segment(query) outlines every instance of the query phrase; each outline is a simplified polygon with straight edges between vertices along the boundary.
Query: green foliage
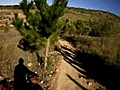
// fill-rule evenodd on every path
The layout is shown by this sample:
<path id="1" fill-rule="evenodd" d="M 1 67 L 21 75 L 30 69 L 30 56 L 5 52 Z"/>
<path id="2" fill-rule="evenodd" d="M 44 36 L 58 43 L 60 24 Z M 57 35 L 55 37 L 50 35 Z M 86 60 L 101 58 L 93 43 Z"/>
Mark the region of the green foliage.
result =
<path id="1" fill-rule="evenodd" d="M 18 18 L 18 13 L 15 13 L 15 21 L 14 19 L 13 24 L 17 29 L 18 30 L 20 31 L 21 27 L 22 29 L 23 19 Z"/>
<path id="2" fill-rule="evenodd" d="M 74 47 L 84 53 L 91 54 L 95 54 L 99 56 L 105 60 L 105 64 L 108 65 L 112 66 L 112 68 L 119 68 L 120 70 L 120 40 L 119 42 L 120 34 L 120 17 L 111 13 L 107 12 L 92 10 L 88 10 L 79 8 L 77 9 L 73 7 L 74 8 L 70 8 L 66 9 L 66 13 L 62 19 L 63 19 L 62 21 L 64 25 L 65 28 L 62 29 L 62 33 L 61 38 L 65 39 L 73 44 Z M 70 27 L 75 26 L 76 30 L 75 28 L 74 30 Z M 66 19 L 69 19 L 67 23 L 66 22 L 65 24 Z M 69 21 L 70 24 L 68 24 Z"/>
<path id="3" fill-rule="evenodd" d="M 22 42 L 22 44 L 20 42 L 20 45 L 23 45 L 22 47 L 26 47 L 26 48 L 28 47 L 33 49 L 33 51 L 36 50 L 38 50 L 44 47 L 45 47 L 46 42 L 49 37 L 51 36 L 52 43 L 56 41 L 54 40 L 57 40 L 57 38 L 60 34 L 60 30 L 56 29 L 60 27 L 60 23 L 58 26 L 58 21 L 59 17 L 60 17 L 64 14 L 64 10 L 66 6 L 68 1 L 66 0 L 55 0 L 52 6 L 50 6 L 48 5 L 46 0 L 35 0 L 28 2 L 27 0 L 23 0 L 20 4 L 22 10 L 25 16 L 25 18 L 24 20 L 19 18 L 17 13 L 16 15 L 15 13 L 15 20 L 13 22 L 14 25 L 23 37 L 21 40 Z M 32 10 L 33 6 L 35 6 L 37 7 L 34 11 Z M 27 46 L 25 46 L 25 43 L 27 42 L 27 44 L 26 45 L 29 45 Z M 35 5 L 32 4 L 35 3 Z M 26 50 L 28 50 L 27 48 Z"/>
<path id="4" fill-rule="evenodd" d="M 108 36 L 112 33 L 113 33 L 114 27 L 115 29 L 114 25 L 115 26 L 114 24 L 109 17 L 104 17 L 104 19 L 92 20 L 79 20 L 79 19 L 73 22 L 68 19 L 63 20 L 64 28 L 63 26 L 62 31 L 65 35 L 65 33 L 71 35 L 73 34 L 78 35 L 86 35 L 99 37 L 103 37 Z"/>
<path id="5" fill-rule="evenodd" d="M 74 24 L 74 22 L 73 22 L 68 19 L 62 19 L 61 22 L 62 20 L 62 25 L 61 29 L 62 31 L 61 35 L 64 34 L 74 34 L 76 32 L 76 28 Z"/>
<path id="6" fill-rule="evenodd" d="M 80 20 L 74 21 L 74 22 L 66 19 L 66 21 L 65 19 L 62 23 L 64 24 L 64 27 L 62 29 L 62 33 L 69 35 L 74 35 L 72 36 L 77 35 L 88 35 L 91 31 L 91 27 L 89 26 L 89 22 L 88 21 Z"/>
<path id="7" fill-rule="evenodd" d="M 96 20 L 93 21 L 89 20 L 89 24 L 91 28 L 91 32 L 88 34 L 91 36 L 100 36 L 100 32 L 99 34 L 100 30 L 100 27 L 99 22 L 95 21 Z"/>
<path id="8" fill-rule="evenodd" d="M 78 20 L 74 22 L 75 25 L 78 31 L 76 32 L 80 35 L 88 35 L 90 33 L 91 29 L 92 28 L 88 25 L 88 21 Z"/>
<path id="9" fill-rule="evenodd" d="M 25 15 L 27 15 L 32 7 L 33 5 L 33 1 L 32 1 L 28 3 L 27 0 L 23 0 L 20 4 L 21 8 L 23 11 Z"/>
<path id="10" fill-rule="evenodd" d="M 83 21 L 79 20 L 78 20 L 74 23 L 76 27 L 79 31 L 83 26 Z"/>
<path id="11" fill-rule="evenodd" d="M 42 33 L 43 36 L 47 38 L 54 32 L 55 32 L 57 28 L 56 24 L 57 26 L 57 22 L 60 16 L 61 17 L 62 16 L 65 8 L 67 4 L 67 1 L 66 0 L 62 1 L 64 0 L 55 0 L 52 6 L 49 6 L 46 2 L 45 0 L 39 1 L 41 0 L 35 0 L 35 3 L 37 7 L 39 10 L 39 14 L 40 14 L 42 18 L 41 19 L 41 23 L 39 27 L 39 28 L 43 29 L 39 32 Z"/>
<path id="12" fill-rule="evenodd" d="M 53 33 L 52 34 L 50 38 L 51 44 L 55 44 L 55 43 L 58 39 L 59 35 L 60 37 L 61 30 L 57 29 L 59 30 L 55 30 L 57 31 Z"/>
<path id="13" fill-rule="evenodd" d="M 10 29 L 9 25 L 6 25 L 4 29 L 5 32 L 8 32 Z"/>
<path id="14" fill-rule="evenodd" d="M 114 23 L 110 21 L 108 17 L 104 18 L 106 19 L 101 19 L 97 21 L 91 21 L 90 19 L 89 23 L 91 28 L 91 32 L 88 34 L 91 36 L 96 36 L 100 37 L 110 35 L 112 28 L 114 28 Z"/>
<path id="15" fill-rule="evenodd" d="M 53 69 L 53 62 L 52 57 L 49 57 L 47 63 L 47 70 L 49 74 Z"/>

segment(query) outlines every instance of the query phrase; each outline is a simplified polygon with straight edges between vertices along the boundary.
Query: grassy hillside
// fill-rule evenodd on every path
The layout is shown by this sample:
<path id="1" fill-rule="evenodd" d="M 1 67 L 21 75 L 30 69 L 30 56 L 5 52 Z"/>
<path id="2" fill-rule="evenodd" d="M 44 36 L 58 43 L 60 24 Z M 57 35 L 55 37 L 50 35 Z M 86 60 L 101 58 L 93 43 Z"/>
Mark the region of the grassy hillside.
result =
<path id="1" fill-rule="evenodd" d="M 63 32 L 61 36 L 63 37 L 61 38 L 65 38 L 71 41 L 72 44 L 79 50 L 83 50 L 86 52 L 91 53 L 95 53 L 101 56 L 106 57 L 107 57 L 107 63 L 111 64 L 115 64 L 118 66 L 120 66 L 120 47 L 120 40 L 119 42 L 120 34 L 120 17 L 114 14 L 108 12 L 95 10 L 91 10 L 75 8 L 71 7 L 73 8 L 67 8 L 65 12 L 66 12 L 64 16 L 62 18 L 65 23 L 63 23 L 67 26 L 62 26 L 65 28 L 62 28 Z"/>
<path id="2" fill-rule="evenodd" d="M 120 40 L 119 42 L 120 36 L 120 17 L 114 14 L 108 12 L 95 10 L 90 10 L 75 8 L 71 7 L 73 8 L 67 8 L 65 12 L 65 14 L 61 19 L 62 24 L 63 26 L 61 27 L 62 31 L 61 38 L 63 38 L 70 42 L 77 50 L 76 55 L 77 61 L 84 64 L 85 69 L 88 73 L 93 78 L 103 85 L 109 90 L 116 90 L 119 88 L 119 84 L 117 83 L 116 82 L 120 80 L 119 75 L 120 77 Z"/>
<path id="3" fill-rule="evenodd" d="M 78 19 L 82 19 L 82 18 L 86 20 L 91 19 L 101 19 L 99 18 L 104 17 L 109 16 L 111 19 L 116 20 L 120 20 L 119 18 L 120 17 L 112 13 L 104 11 L 96 10 L 87 9 L 81 8 L 68 7 L 67 9 L 66 7 L 66 11 L 65 15 L 71 14 L 72 15 Z M 77 15 L 78 15 L 78 17 L 74 16 Z M 80 18 L 80 16 L 81 16 L 81 17 Z M 71 17 L 71 19 L 72 19 L 72 18 Z"/>

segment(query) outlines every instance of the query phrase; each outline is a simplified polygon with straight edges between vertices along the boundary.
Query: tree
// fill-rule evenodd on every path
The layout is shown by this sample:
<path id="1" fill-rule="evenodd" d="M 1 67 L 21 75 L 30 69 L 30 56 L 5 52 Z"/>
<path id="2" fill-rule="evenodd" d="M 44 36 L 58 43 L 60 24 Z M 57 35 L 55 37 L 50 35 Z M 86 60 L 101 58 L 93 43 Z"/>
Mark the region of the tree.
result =
<path id="1" fill-rule="evenodd" d="M 96 22 L 95 20 L 93 21 L 89 20 L 89 23 L 91 28 L 91 32 L 89 34 L 90 36 L 94 36 L 102 38 L 101 39 L 101 46 L 100 44 L 101 48 L 104 42 L 105 37 L 109 36 L 109 34 L 110 36 L 112 32 L 113 33 L 114 24 L 110 19 L 108 16 L 108 15 L 102 19 L 98 19 Z"/>
<path id="2" fill-rule="evenodd" d="M 35 0 L 28 2 L 27 0 L 23 0 L 20 4 L 20 6 L 25 16 L 25 19 L 20 19 L 18 16 L 18 14 L 15 14 L 15 20 L 13 22 L 14 25 L 23 37 L 20 41 L 19 43 L 19 47 L 23 49 L 25 51 L 36 52 L 38 55 L 38 53 L 42 48 L 46 47 L 45 56 L 45 68 L 47 65 L 47 61 L 49 49 L 50 43 L 51 40 L 54 39 L 54 35 L 57 38 L 58 37 L 60 32 L 59 28 L 57 24 L 59 17 L 63 16 L 64 14 L 64 10 L 67 5 L 68 1 L 66 0 L 54 0 L 53 4 L 51 6 L 47 4 L 47 0 Z M 32 11 L 32 7 L 33 5 L 37 7 L 37 9 L 33 10 Z M 56 36 L 57 34 L 57 37 Z"/>
<path id="3" fill-rule="evenodd" d="M 111 34 L 112 28 L 113 24 L 114 25 L 112 22 L 111 23 L 109 17 L 107 16 L 104 20 L 103 18 L 104 22 L 103 20 L 100 31 L 101 43 L 101 48 L 102 46 L 104 41 L 104 37 L 109 36 Z"/>

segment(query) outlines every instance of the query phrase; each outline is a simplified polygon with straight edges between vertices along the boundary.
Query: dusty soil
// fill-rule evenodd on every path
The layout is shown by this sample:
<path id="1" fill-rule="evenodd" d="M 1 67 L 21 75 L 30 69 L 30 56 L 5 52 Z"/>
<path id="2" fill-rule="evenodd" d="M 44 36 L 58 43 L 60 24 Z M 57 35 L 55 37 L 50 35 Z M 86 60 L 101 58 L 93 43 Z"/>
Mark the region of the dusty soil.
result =
<path id="1" fill-rule="evenodd" d="M 51 85 L 51 90 L 106 90 L 104 86 L 100 85 L 99 83 L 82 73 L 83 72 L 87 72 L 82 68 L 81 68 L 74 64 L 69 63 L 69 62 L 69 58 L 70 60 L 75 61 L 75 60 L 70 57 L 68 57 L 68 59 L 66 59 L 63 57 L 59 62 L 59 64 L 60 64 L 58 68 L 57 73 L 53 79 L 52 78 Z M 62 46 L 66 46 L 68 48 L 72 50 L 75 50 L 67 41 L 63 40 L 59 40 L 59 42 Z M 74 57 L 74 53 L 70 52 L 70 55 Z M 64 51 L 66 50 L 62 49 L 63 52 L 66 52 Z M 77 63 L 82 66 L 80 63 L 76 62 Z M 77 72 L 80 71 L 82 72 Z M 62 55 L 64 56 L 64 54 Z"/>

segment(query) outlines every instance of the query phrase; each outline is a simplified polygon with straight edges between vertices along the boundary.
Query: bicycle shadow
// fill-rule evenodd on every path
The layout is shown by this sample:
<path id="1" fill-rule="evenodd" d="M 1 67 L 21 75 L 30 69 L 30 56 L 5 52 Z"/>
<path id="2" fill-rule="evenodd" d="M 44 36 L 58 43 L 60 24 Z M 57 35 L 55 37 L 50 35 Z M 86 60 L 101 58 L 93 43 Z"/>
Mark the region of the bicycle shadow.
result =
<path id="1" fill-rule="evenodd" d="M 37 83 L 37 81 L 36 77 L 37 77 L 39 76 L 35 73 L 29 70 L 24 64 L 24 59 L 20 57 L 19 60 L 19 64 L 15 66 L 14 73 L 14 90 L 43 90 L 41 86 Z"/>

